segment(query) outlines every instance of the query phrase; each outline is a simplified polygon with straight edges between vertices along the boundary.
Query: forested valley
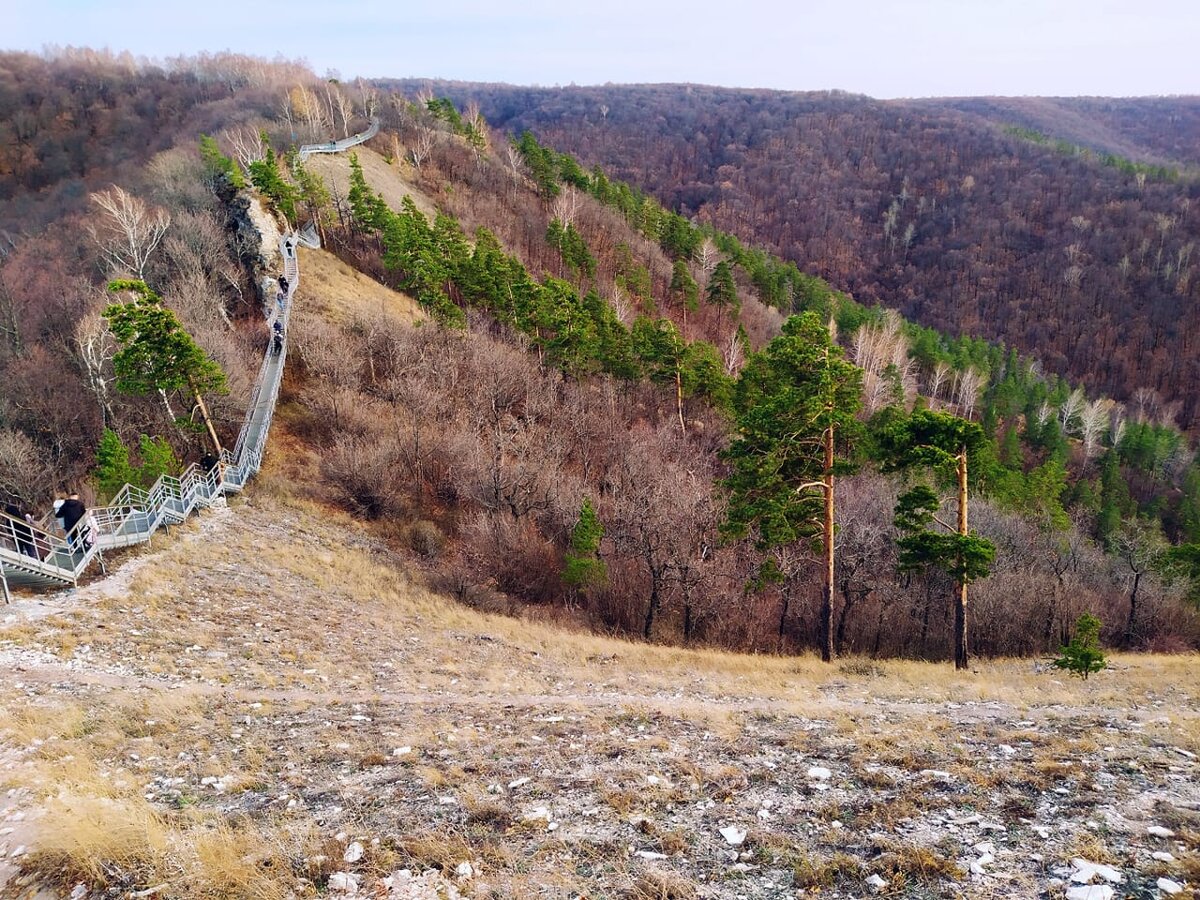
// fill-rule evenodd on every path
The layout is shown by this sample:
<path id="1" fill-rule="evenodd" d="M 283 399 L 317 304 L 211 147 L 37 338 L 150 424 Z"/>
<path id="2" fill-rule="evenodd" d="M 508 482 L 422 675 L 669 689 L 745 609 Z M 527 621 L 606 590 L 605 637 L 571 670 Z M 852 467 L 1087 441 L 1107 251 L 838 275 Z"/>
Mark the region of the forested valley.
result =
<path id="1" fill-rule="evenodd" d="M 1143 390 L 1157 391 L 1167 403 L 1179 404 L 1174 419 L 1186 430 L 1196 425 L 1200 364 L 1193 337 L 1197 332 L 1196 240 L 1200 232 L 1196 148 L 1200 146 L 1200 102 L 1193 98 L 1144 99 L 880 101 L 836 92 L 803 94 L 671 85 L 538 89 L 506 86 L 432 83 L 457 102 L 477 102 L 493 126 L 517 133 L 529 128 L 543 141 L 644 189 L 669 207 L 777 253 L 869 305 L 881 303 L 949 334 L 985 336 L 1037 357 L 1047 369 L 1128 404 Z"/>
<path id="2" fill-rule="evenodd" d="M 33 120 L 21 154 L 6 155 L 0 189 L 29 215 L 6 223 L 0 296 L 0 489 L 35 506 L 60 482 L 104 481 L 97 447 L 116 438 L 137 460 L 141 435 L 167 441 L 178 459 L 195 458 L 203 439 L 158 398 L 121 396 L 112 386 L 112 341 L 101 318 L 107 278 L 128 273 L 148 281 L 228 375 L 230 392 L 213 404 L 219 427 L 233 429 L 266 335 L 256 315 L 263 298 L 239 213 L 257 195 L 290 227 L 313 221 L 340 260 L 417 300 L 426 320 L 417 328 L 382 309 L 332 317 L 298 306 L 280 418 L 307 494 L 370 522 L 437 587 L 478 608 L 551 617 L 645 639 L 787 653 L 827 646 L 835 653 L 953 658 L 954 597 L 969 584 L 972 653 L 1039 654 L 1065 643 L 1082 612 L 1098 614 L 1109 644 L 1176 651 L 1200 644 L 1193 579 L 1200 575 L 1200 477 L 1184 430 L 1194 413 L 1184 395 L 1191 262 L 1183 240 L 1197 229 L 1187 173 L 1127 171 L 962 119 L 941 121 L 1008 155 L 927 155 L 899 139 L 912 127 L 902 112 L 878 112 L 863 146 L 838 131 L 871 102 L 842 96 L 815 100 L 807 121 L 826 155 L 875 172 L 871 191 L 821 165 L 822 188 L 723 162 L 716 205 L 682 153 L 727 152 L 730 123 L 663 120 L 626 145 L 640 120 L 606 104 L 532 133 L 503 131 L 519 114 L 482 94 L 480 107 L 413 90 L 323 81 L 297 67 L 231 57 L 143 67 L 101 55 L 55 59 L 0 57 L 3 121 Z M 1018 187 L 1041 172 L 1058 216 L 1079 200 L 1072 265 L 1052 257 L 1058 236 L 1016 234 L 996 209 L 1000 172 Z M 837 465 L 790 447 L 768 426 L 799 401 L 836 396 L 841 418 L 826 423 Z M 334 179 L 289 151 L 300 142 L 353 132 L 373 111 L 383 129 Z M 1092 291 L 1108 257 L 1109 215 L 1148 230 L 1158 214 L 1171 220 L 1133 249 L 1120 298 Z M 113 258 L 114 209 L 134 210 L 157 237 L 143 259 Z M 815 483 L 838 472 L 833 578 L 825 578 Z M 764 146 L 796 174 L 805 168 L 785 139 L 760 141 L 777 121 L 765 113 L 738 141 L 746 155 Z M 45 167 L 78 141 L 112 142 L 111 159 Z M 840 393 L 796 373 L 815 371 L 811 348 L 844 365 Z M 1062 318 L 1059 327 L 991 291 L 1003 281 Z M 1130 182 L 1124 211 L 1089 204 L 1111 178 Z M 1126 316 L 1124 336 L 1078 352 L 1108 316 Z M 936 532 L 970 489 L 970 531 Z M 754 461 L 757 451 L 786 462 L 773 482 Z M 70 88 L 73 79 L 100 86 L 84 108 Z M 1008 235 L 981 256 L 975 228 Z M 941 456 L 926 453 L 936 428 L 952 436 Z M 695 108 L 724 116 L 725 95 L 716 93 Z M 585 149 L 568 136 L 570 121 L 593 138 Z M 1164 348 L 1158 355 L 1124 351 L 1141 341 Z M 912 170 L 884 165 L 892 147 Z M 872 215 L 880 183 L 895 189 Z M 410 193 L 400 202 L 384 199 L 398 183 Z M 1079 314 L 1079 300 L 1110 305 Z M 666 184 L 685 177 L 694 193 Z"/>

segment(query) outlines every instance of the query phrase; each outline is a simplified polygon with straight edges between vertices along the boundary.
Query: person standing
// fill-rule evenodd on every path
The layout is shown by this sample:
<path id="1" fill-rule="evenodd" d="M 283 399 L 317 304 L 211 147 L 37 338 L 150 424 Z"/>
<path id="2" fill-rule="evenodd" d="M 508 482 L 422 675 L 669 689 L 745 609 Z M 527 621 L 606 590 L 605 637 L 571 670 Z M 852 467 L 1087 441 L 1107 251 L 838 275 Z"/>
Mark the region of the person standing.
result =
<path id="1" fill-rule="evenodd" d="M 5 513 L 13 520 L 10 526 L 19 551 L 28 556 L 37 558 L 37 554 L 34 542 L 34 536 L 31 524 L 32 518 L 24 510 L 14 503 L 8 503 L 5 507 Z"/>
<path id="2" fill-rule="evenodd" d="M 89 549 L 90 545 L 84 538 L 81 532 L 76 530 L 76 526 L 85 516 L 87 511 L 86 507 L 81 501 L 77 492 L 71 492 L 59 511 L 67 537 L 71 553 Z"/>

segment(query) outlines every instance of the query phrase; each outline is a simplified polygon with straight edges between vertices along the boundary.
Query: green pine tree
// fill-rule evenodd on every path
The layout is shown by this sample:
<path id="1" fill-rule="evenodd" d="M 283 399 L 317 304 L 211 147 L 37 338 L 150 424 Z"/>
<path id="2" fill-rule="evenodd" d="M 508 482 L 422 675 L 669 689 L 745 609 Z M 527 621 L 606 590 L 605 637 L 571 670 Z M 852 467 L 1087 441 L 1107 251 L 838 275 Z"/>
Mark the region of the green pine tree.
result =
<path id="1" fill-rule="evenodd" d="M 105 428 L 96 451 L 96 466 L 92 474 L 100 496 L 105 500 L 113 498 L 125 484 L 137 481 L 136 472 L 130 462 L 128 449 L 115 431 Z"/>
<path id="2" fill-rule="evenodd" d="M 903 535 L 898 541 L 901 569 L 910 571 L 928 567 L 938 568 L 948 573 L 956 581 L 955 612 L 955 667 L 962 670 L 969 667 L 967 597 L 969 582 L 987 576 L 996 549 L 991 542 L 970 531 L 968 525 L 968 493 L 969 465 L 988 442 L 979 424 L 945 413 L 919 409 L 910 416 L 894 421 L 878 437 L 885 472 L 927 467 L 942 475 L 952 477 L 957 487 L 958 526 L 952 527 L 935 517 L 940 505 L 937 495 L 927 486 L 919 485 L 899 497 L 894 522 Z"/>
<path id="3" fill-rule="evenodd" d="M 1107 667 L 1105 656 L 1099 648 L 1099 634 L 1101 622 L 1098 618 L 1085 612 L 1077 621 L 1074 635 L 1068 645 L 1060 648 L 1060 657 L 1054 660 L 1054 666 L 1086 681 L 1091 674 L 1100 671 Z"/>
<path id="4" fill-rule="evenodd" d="M 225 376 L 219 365 L 208 357 L 189 335 L 173 312 L 164 305 L 160 296 L 140 280 L 113 280 L 107 287 L 113 293 L 129 292 L 134 296 L 130 302 L 109 305 L 102 313 L 121 348 L 112 358 L 117 389 L 137 396 L 157 392 L 164 396 L 173 391 L 185 391 L 194 398 L 219 456 L 221 446 L 203 398 L 204 393 L 228 393 Z"/>
<path id="5" fill-rule="evenodd" d="M 142 487 L 151 488 L 162 475 L 178 475 L 181 469 L 179 460 L 170 444 L 163 437 L 151 437 L 142 433 L 139 437 L 139 453 L 141 464 L 137 471 L 137 481 Z"/>
<path id="6" fill-rule="evenodd" d="M 563 580 L 568 586 L 581 591 L 604 584 L 607 578 L 606 565 L 600 557 L 599 550 L 604 531 L 603 526 L 589 498 L 584 497 L 578 519 L 573 529 L 570 546 L 565 556 Z"/>
<path id="7" fill-rule="evenodd" d="M 737 538 L 753 531 L 758 547 L 767 549 L 822 535 L 824 556 L 821 658 L 831 661 L 833 651 L 834 510 L 834 475 L 847 467 L 836 456 L 837 442 L 858 431 L 856 414 L 861 406 L 862 370 L 843 359 L 843 352 L 814 312 L 788 318 L 780 334 L 762 351 L 751 356 L 735 388 L 736 437 L 723 455 L 732 470 L 724 485 L 730 496 L 724 532 Z"/>

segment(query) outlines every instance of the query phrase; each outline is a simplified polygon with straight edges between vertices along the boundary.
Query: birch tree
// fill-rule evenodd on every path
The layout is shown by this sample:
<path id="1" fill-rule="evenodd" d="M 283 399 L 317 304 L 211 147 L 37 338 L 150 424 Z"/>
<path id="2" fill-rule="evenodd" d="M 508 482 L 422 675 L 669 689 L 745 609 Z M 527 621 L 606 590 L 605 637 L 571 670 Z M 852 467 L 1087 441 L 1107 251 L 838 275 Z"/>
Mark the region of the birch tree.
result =
<path id="1" fill-rule="evenodd" d="M 98 222 L 88 222 L 87 230 L 103 255 L 112 275 L 129 274 L 144 282 L 149 260 L 170 226 L 171 218 L 167 211 L 160 208 L 152 209 L 139 198 L 114 185 L 105 191 L 92 194 L 90 198 L 102 213 Z"/>

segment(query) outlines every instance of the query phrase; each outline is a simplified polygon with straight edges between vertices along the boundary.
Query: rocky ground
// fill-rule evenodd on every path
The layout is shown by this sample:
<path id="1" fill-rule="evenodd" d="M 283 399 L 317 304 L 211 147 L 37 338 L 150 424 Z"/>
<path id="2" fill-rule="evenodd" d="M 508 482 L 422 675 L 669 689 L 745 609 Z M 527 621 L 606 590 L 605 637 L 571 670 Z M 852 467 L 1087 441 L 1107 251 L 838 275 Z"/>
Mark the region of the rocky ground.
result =
<path id="1" fill-rule="evenodd" d="M 216 510 L 121 565 L 114 579 L 0 611 L 0 779 L 0 896 L 129 897 L 559 897 L 618 898 L 949 897 L 1080 898 L 1191 896 L 1200 879 L 1200 681 L 1195 658 L 1126 656 L 1087 683 L 1071 681 L 1033 661 L 987 663 L 961 677 L 944 665 L 751 657 L 629 644 L 476 613 L 429 594 L 350 523 L 272 492 L 268 484 L 231 510 Z"/>

